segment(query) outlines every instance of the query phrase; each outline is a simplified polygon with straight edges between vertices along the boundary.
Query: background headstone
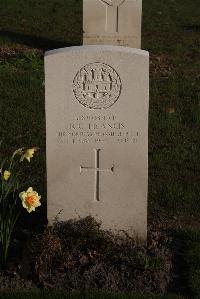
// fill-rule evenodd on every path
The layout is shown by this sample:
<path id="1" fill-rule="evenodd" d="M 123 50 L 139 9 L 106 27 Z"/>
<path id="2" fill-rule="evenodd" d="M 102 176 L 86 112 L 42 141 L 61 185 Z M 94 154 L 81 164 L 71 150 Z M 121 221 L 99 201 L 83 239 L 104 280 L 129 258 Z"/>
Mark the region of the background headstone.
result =
<path id="1" fill-rule="evenodd" d="M 83 29 L 84 33 L 83 38 L 83 45 L 111 45 L 126 46 L 134 48 L 141 48 L 141 29 L 142 7 L 142 0 L 83 0 Z"/>
<path id="2" fill-rule="evenodd" d="M 49 223 L 53 221 L 60 211 L 59 220 L 64 220 L 91 215 L 101 221 L 103 228 L 115 231 L 124 230 L 134 236 L 142 239 L 146 239 L 147 224 L 148 140 L 148 99 L 149 61 L 148 52 L 136 49 L 111 46 L 82 46 L 62 49 L 46 52 L 45 58 L 46 94 L 47 160 L 48 215 Z"/>

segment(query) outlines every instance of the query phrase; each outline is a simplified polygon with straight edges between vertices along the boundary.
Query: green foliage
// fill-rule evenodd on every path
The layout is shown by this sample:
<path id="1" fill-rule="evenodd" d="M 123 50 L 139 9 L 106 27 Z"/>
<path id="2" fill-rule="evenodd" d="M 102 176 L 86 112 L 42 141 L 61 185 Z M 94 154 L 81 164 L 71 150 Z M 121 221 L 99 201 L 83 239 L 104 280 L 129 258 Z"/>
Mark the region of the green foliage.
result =
<path id="1" fill-rule="evenodd" d="M 16 164 L 14 160 L 14 155 L 9 161 L 1 157 L 0 166 L 1 175 L 0 180 L 0 238 L 0 255 L 1 253 L 0 262 L 3 265 L 5 265 L 7 258 L 11 235 L 15 224 L 18 218 L 19 214 L 17 202 L 18 201 L 17 196 L 17 192 L 20 186 L 19 179 L 19 170 L 16 170 Z M 6 171 L 8 174 L 8 176 L 5 176 Z"/>
<path id="2" fill-rule="evenodd" d="M 19 204 L 18 205 L 19 197 L 19 192 L 24 190 L 22 188 L 31 182 L 26 181 L 21 174 L 21 165 L 19 156 L 23 158 L 23 155 L 27 152 L 22 147 L 14 152 L 11 158 L 3 158 L 2 152 L 0 150 L 0 265 L 5 266 L 7 260 L 9 245 L 10 247 L 11 235 L 20 213 Z"/>
<path id="3" fill-rule="evenodd" d="M 3 70 L 8 70 L 6 71 L 12 70 L 16 72 L 21 72 L 31 70 L 32 72 L 36 71 L 40 71 L 41 73 L 43 66 L 43 57 L 40 55 L 35 51 L 29 51 L 22 56 L 17 57 L 13 57 L 7 60 L 0 60 L 0 69 Z"/>

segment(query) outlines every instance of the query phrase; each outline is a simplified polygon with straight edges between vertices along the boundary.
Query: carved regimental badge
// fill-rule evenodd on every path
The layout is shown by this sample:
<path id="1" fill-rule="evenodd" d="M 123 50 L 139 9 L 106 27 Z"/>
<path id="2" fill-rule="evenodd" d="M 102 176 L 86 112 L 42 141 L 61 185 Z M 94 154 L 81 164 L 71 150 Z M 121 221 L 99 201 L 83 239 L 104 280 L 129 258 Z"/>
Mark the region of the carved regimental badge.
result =
<path id="1" fill-rule="evenodd" d="M 113 105 L 118 99 L 120 95 L 121 91 L 121 81 L 119 76 L 113 68 L 106 64 L 98 62 L 88 64 L 81 69 L 76 75 L 73 82 L 73 91 L 75 96 L 80 103 L 84 106 L 91 109 L 106 109 Z"/>

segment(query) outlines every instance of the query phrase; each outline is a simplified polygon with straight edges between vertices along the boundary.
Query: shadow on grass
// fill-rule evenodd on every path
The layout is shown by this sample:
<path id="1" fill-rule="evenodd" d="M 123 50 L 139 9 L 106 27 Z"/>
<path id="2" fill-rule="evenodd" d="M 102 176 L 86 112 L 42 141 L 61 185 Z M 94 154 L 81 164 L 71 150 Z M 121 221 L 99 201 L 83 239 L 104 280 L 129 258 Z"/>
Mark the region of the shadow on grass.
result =
<path id="1" fill-rule="evenodd" d="M 171 283 L 170 290 L 176 293 L 180 293 L 182 295 L 187 295 L 187 296 L 191 295 L 187 280 L 188 278 L 189 273 L 188 272 L 188 268 L 185 262 L 184 256 L 185 250 L 185 245 L 183 239 L 183 233 L 180 229 L 180 231 L 174 230 L 175 231 L 171 231 L 171 233 L 173 237 L 172 245 L 173 251 L 172 249 L 173 256 L 172 260 L 173 260 L 172 266 L 173 278 Z"/>
<path id="2" fill-rule="evenodd" d="M 197 25 L 186 25 L 182 26 L 183 29 L 187 31 L 200 32 L 200 24 L 195 24 Z"/>
<path id="3" fill-rule="evenodd" d="M 174 272 L 173 286 L 170 288 L 173 292 L 182 294 L 188 298 L 193 298 L 197 299 L 200 298 L 200 231 L 194 229 L 184 230 L 180 230 L 174 231 L 173 246 L 173 253 L 174 251 L 173 260 L 174 260 L 173 265 L 173 274 Z"/>
<path id="4" fill-rule="evenodd" d="M 0 293 L 0 299 L 12 299 L 14 298 L 19 299 L 23 299 L 27 298 L 32 299 L 37 299 L 41 298 L 46 299 L 180 299 L 184 297 L 182 297 L 171 294 L 164 295 L 142 294 L 138 293 L 132 294 L 124 294 L 104 292 L 90 291 L 92 292 L 71 292 L 57 291 L 51 292 L 47 291 L 37 292 L 29 291 L 31 292 L 18 292 L 4 293 Z"/>
<path id="5" fill-rule="evenodd" d="M 68 43 L 61 41 L 52 40 L 42 37 L 27 35 L 20 33 L 8 31 L 0 31 L 0 36 L 5 38 L 9 38 L 13 41 L 17 43 L 31 47 L 40 49 L 44 51 L 65 47 L 76 46 L 80 45 L 81 44 L 76 44 Z"/>

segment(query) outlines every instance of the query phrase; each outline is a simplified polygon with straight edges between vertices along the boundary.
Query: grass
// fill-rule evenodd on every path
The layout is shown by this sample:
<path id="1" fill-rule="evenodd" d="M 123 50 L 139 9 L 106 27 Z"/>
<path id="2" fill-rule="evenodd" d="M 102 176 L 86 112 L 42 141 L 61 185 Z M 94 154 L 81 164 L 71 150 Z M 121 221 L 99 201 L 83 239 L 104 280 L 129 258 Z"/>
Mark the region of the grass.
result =
<path id="1" fill-rule="evenodd" d="M 200 232 L 199 230 L 191 229 L 193 230 L 178 231 L 177 235 L 181 243 L 181 249 L 179 253 L 179 258 L 182 264 L 182 266 L 185 265 L 184 271 L 182 273 L 182 279 L 184 282 L 185 286 L 187 286 L 189 292 L 192 297 L 192 298 L 196 298 L 198 299 L 200 296 Z"/>
<path id="2" fill-rule="evenodd" d="M 0 293 L 0 299 L 22 299 L 26 298 L 35 299 L 41 298 L 46 299 L 99 299 L 183 299 L 185 298 L 179 296 L 173 295 L 160 295 L 162 296 L 157 295 L 145 294 L 146 295 L 132 294 L 127 295 L 125 294 L 116 294 L 97 292 L 90 292 L 86 293 L 84 292 L 80 293 L 76 292 L 72 293 L 57 291 L 51 292 L 47 291 L 44 291 L 40 292 L 22 292 L 4 293 Z"/>
<path id="3" fill-rule="evenodd" d="M 182 1 L 176 0 L 174 1 L 144 1 L 143 46 L 145 49 L 149 49 L 153 64 L 154 69 L 151 73 L 150 80 L 150 119 L 149 134 L 150 138 L 149 151 L 149 193 L 150 211 L 158 211 L 177 216 L 182 215 L 188 218 L 188 209 L 190 212 L 190 216 L 195 215 L 198 217 L 200 207 L 199 202 L 200 186 L 198 183 L 200 176 L 199 157 L 199 138 L 200 112 L 200 92 L 198 84 L 200 65 L 199 57 L 200 51 L 198 45 L 200 42 L 199 25 L 199 20 L 198 16 L 200 12 L 198 1 Z"/>
<path id="4" fill-rule="evenodd" d="M 60 44 L 80 44 L 82 39 L 82 0 L 54 0 L 48 1 L 41 0 L 37 1 L 31 0 L 3 0 L 0 4 L 1 17 L 0 26 L 0 32 L 1 36 L 0 43 L 3 47 L 4 45 L 11 46 L 17 46 L 21 44 L 27 44 L 34 47 L 41 46 L 45 48 L 57 43 Z"/>

